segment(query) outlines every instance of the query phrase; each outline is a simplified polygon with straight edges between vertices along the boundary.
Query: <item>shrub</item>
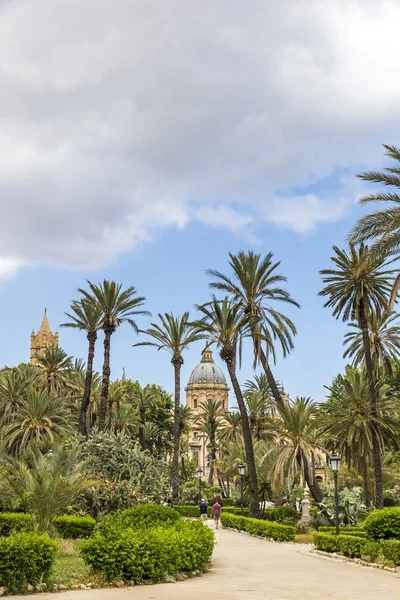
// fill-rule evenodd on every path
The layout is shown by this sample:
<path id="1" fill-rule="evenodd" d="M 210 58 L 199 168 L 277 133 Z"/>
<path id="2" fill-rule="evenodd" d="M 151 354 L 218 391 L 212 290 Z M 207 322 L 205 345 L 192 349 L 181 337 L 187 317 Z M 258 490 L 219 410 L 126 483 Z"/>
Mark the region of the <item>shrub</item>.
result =
<path id="1" fill-rule="evenodd" d="M 14 532 L 28 531 L 32 531 L 34 527 L 34 523 L 31 515 L 26 514 L 22 513 L 0 513 L 0 536 L 8 536 Z"/>
<path id="2" fill-rule="evenodd" d="M 293 541 L 295 538 L 295 527 L 290 526 L 253 518 L 238 516 L 224 512 L 221 517 L 221 522 L 224 527 L 228 527 L 247 532 L 252 535 L 256 535 L 273 539 L 277 541 Z"/>
<path id="3" fill-rule="evenodd" d="M 344 535 L 340 534 L 338 535 L 322 532 L 314 533 L 313 539 L 315 547 L 319 550 L 332 553 L 335 552 L 343 554 L 350 557 L 360 557 L 364 553 L 364 549 L 366 542 L 365 538 L 348 535 Z"/>
<path id="4" fill-rule="evenodd" d="M 237 515 L 241 515 L 242 511 L 241 507 L 233 507 L 229 506 L 225 507 L 224 503 L 223 506 L 223 512 L 226 513 Z M 250 512 L 248 508 L 243 507 L 243 516 L 249 516 Z"/>
<path id="5" fill-rule="evenodd" d="M 56 542 L 52 540 L 46 535 L 40 535 L 32 533 L 18 533 L 5 538 L 0 539 L 0 586 L 5 587 L 8 593 L 25 592 L 28 584 L 34 586 L 38 583 L 48 578 L 56 556 L 58 546 Z"/>
<path id="6" fill-rule="evenodd" d="M 214 545 L 214 536 L 211 530 L 198 521 L 192 522 L 178 521 L 172 526 L 120 531 L 112 536 L 105 536 L 99 531 L 82 545 L 81 554 L 85 562 L 93 569 L 100 572 L 110 581 L 120 576 L 124 581 L 132 581 L 136 583 L 146 580 L 160 581 L 167 576 L 179 572 L 190 572 L 196 570 L 202 570 L 210 560 Z"/>
<path id="7" fill-rule="evenodd" d="M 86 517 L 62 515 L 55 518 L 54 523 L 56 529 L 61 538 L 88 538 L 93 534 L 96 522 L 92 517 L 86 516 Z"/>
<path id="8" fill-rule="evenodd" d="M 400 540 L 386 540 L 380 543 L 380 544 L 383 557 L 396 565 L 400 565 Z"/>
<path id="9" fill-rule="evenodd" d="M 288 506 L 283 506 L 278 508 L 266 509 L 264 515 L 264 519 L 277 522 L 277 523 L 294 526 L 295 527 L 298 521 L 301 517 L 301 515 L 294 507 Z"/>
<path id="10" fill-rule="evenodd" d="M 104 534 L 108 533 L 112 534 L 117 530 L 122 531 L 129 528 L 134 530 L 162 526 L 170 526 L 177 522 L 180 518 L 179 513 L 172 508 L 154 504 L 146 504 L 129 508 L 129 509 L 105 516 L 98 526 L 99 531 Z"/>
<path id="11" fill-rule="evenodd" d="M 400 539 L 400 507 L 390 507 L 380 510 L 373 510 L 364 521 L 364 527 L 370 537 L 374 539 L 386 539 L 393 538 Z"/>
<path id="12" fill-rule="evenodd" d="M 340 535 L 347 535 L 366 538 L 367 534 L 365 530 L 360 527 L 356 527 L 347 526 L 339 528 Z M 335 534 L 336 530 L 335 526 L 321 526 L 318 531 L 333 534 Z"/>

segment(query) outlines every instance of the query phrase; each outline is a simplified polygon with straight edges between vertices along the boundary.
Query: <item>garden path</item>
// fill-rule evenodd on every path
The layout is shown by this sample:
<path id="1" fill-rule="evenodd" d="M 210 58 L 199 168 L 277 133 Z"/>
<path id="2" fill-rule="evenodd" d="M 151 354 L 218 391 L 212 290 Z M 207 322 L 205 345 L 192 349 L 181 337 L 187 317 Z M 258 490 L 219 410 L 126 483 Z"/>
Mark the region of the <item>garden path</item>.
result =
<path id="1" fill-rule="evenodd" d="M 249 600 L 304 600 L 367 600 L 371 599 L 388 600 L 398 600 L 400 596 L 400 575 L 357 565 L 353 563 L 331 558 L 326 558 L 310 552 L 309 546 L 270 542 L 233 531 L 220 529 L 216 533 L 217 542 L 213 559 L 213 568 L 206 575 L 174 584 L 164 584 L 114 589 L 69 591 L 57 594 L 54 598 L 58 600 Z M 50 598 L 47 594 L 34 595 L 35 600 Z M 21 596 L 19 600 L 26 600 L 26 596 Z"/>

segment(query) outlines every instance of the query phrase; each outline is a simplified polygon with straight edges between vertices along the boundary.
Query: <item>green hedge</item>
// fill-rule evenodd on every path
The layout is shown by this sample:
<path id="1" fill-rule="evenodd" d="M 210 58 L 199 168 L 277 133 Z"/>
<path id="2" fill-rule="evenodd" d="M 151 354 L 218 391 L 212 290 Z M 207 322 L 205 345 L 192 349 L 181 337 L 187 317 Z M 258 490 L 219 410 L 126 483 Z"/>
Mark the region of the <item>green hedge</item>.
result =
<path id="1" fill-rule="evenodd" d="M 295 527 L 290 526 L 248 517 L 237 516 L 235 515 L 223 512 L 221 516 L 221 522 L 224 527 L 232 528 L 249 533 L 250 534 L 270 538 L 279 541 L 293 541 L 295 538 Z"/>
<path id="2" fill-rule="evenodd" d="M 214 545 L 214 534 L 209 528 L 198 521 L 188 521 L 178 520 L 173 526 L 119 530 L 112 536 L 104 535 L 99 531 L 91 538 L 83 543 L 81 550 L 81 555 L 86 563 L 94 570 L 103 574 L 109 582 L 117 578 L 137 583 L 148 580 L 155 581 L 163 580 L 167 576 L 179 572 L 190 572 L 203 569 L 210 561 Z"/>
<path id="3" fill-rule="evenodd" d="M 56 557 L 58 547 L 56 542 L 52 540 L 46 535 L 40 535 L 31 532 L 29 533 L 19 533 L 6 537 L 0 539 L 0 586 L 5 588 L 8 593 L 26 592 L 28 584 L 34 586 L 40 582 L 46 580 L 49 576 Z"/>
<path id="4" fill-rule="evenodd" d="M 365 538 L 367 538 L 367 532 L 361 527 L 357 527 L 343 526 L 339 528 L 340 535 L 347 535 Z M 336 528 L 333 526 L 319 526 L 318 532 L 334 534 L 336 533 Z"/>
<path id="5" fill-rule="evenodd" d="M 93 534 L 96 524 L 96 520 L 89 516 L 82 517 L 78 516 L 73 516 L 63 515 L 55 518 L 54 520 L 54 524 L 58 534 L 63 538 L 75 539 L 76 538 L 88 538 Z"/>
<path id="6" fill-rule="evenodd" d="M 366 538 L 340 534 L 338 535 L 322 532 L 314 533 L 313 540 L 314 544 L 317 549 L 327 552 L 344 554 L 345 556 L 352 557 L 356 557 L 360 558 L 363 553 L 366 542 Z"/>
<path id="7" fill-rule="evenodd" d="M 301 515 L 294 507 L 288 506 L 283 506 L 281 507 L 266 509 L 263 516 L 264 519 L 282 524 L 294 526 L 294 528 L 301 517 Z"/>
<path id="8" fill-rule="evenodd" d="M 177 522 L 180 518 L 180 514 L 172 508 L 154 504 L 145 504 L 132 507 L 125 510 L 106 515 L 98 525 L 98 529 L 101 533 L 113 535 L 116 530 L 123 531 L 129 528 L 134 529 L 140 529 L 161 526 L 170 526 Z"/>
<path id="9" fill-rule="evenodd" d="M 32 517 L 30 515 L 22 513 L 0 513 L 0 536 L 8 536 L 14 532 L 31 531 L 34 529 L 34 525 Z"/>
<path id="10" fill-rule="evenodd" d="M 363 523 L 364 528 L 370 537 L 377 540 L 380 539 L 389 539 L 391 538 L 400 539 L 400 507 L 390 507 L 379 510 L 375 510 L 370 513 Z"/>
<path id="11" fill-rule="evenodd" d="M 226 508 L 223 504 L 222 509 L 224 513 L 227 513 L 237 515 L 242 515 L 242 511 L 241 507 L 235 507 L 227 506 Z M 243 509 L 243 516 L 249 516 L 250 513 L 249 508 L 245 507 Z"/>

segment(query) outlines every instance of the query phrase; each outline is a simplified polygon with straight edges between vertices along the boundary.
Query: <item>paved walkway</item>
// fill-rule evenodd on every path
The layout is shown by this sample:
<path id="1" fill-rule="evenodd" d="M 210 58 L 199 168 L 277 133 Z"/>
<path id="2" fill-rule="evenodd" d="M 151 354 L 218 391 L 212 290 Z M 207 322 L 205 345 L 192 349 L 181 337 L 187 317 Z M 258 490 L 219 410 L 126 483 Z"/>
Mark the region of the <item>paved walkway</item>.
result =
<path id="1" fill-rule="evenodd" d="M 400 575 L 323 557 L 309 552 L 308 546 L 268 542 L 229 530 L 217 530 L 216 535 L 217 542 L 211 571 L 202 576 L 173 584 L 163 584 L 148 586 L 138 586 L 128 588 L 62 592 L 53 597 L 59 600 L 258 600 L 327 600 L 398 600 L 400 596 Z M 39 594 L 34 596 L 35 600 L 42 598 L 49 600 L 49 595 Z M 27 600 L 24 595 L 20 600 Z"/>

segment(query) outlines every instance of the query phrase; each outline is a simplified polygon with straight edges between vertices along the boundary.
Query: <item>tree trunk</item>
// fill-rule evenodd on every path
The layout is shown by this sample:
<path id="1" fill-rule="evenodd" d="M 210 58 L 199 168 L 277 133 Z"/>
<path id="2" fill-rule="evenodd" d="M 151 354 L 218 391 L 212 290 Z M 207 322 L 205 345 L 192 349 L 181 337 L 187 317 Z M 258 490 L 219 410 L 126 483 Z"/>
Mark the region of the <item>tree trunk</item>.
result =
<path id="1" fill-rule="evenodd" d="M 363 456 L 360 460 L 360 471 L 362 476 L 363 482 L 364 503 L 368 507 L 370 504 L 369 492 L 368 483 L 368 468 L 367 461 L 365 456 Z"/>
<path id="2" fill-rule="evenodd" d="M 171 361 L 174 366 L 175 392 L 174 397 L 174 425 L 173 430 L 174 434 L 173 447 L 173 453 L 171 469 L 171 477 L 172 499 L 172 504 L 178 504 L 179 486 L 179 464 L 180 432 L 180 375 L 183 362 L 183 357 L 180 354 L 174 355 Z"/>
<path id="3" fill-rule="evenodd" d="M 378 402 L 375 377 L 372 360 L 370 342 L 369 329 L 363 299 L 359 300 L 359 323 L 362 333 L 364 354 L 369 388 L 370 407 L 371 417 L 371 425 L 370 423 L 373 451 L 373 457 L 375 480 L 375 488 L 376 492 L 375 501 L 375 508 L 380 509 L 384 508 L 383 495 L 382 464 L 381 459 L 381 450 L 379 440 L 377 419 L 378 413 Z"/>
<path id="4" fill-rule="evenodd" d="M 93 365 L 95 350 L 95 345 L 97 338 L 97 332 L 93 333 L 88 333 L 87 337 L 89 342 L 88 351 L 87 367 L 86 372 L 84 393 L 83 396 L 80 409 L 79 426 L 79 432 L 83 435 L 87 436 L 89 432 L 87 428 L 87 412 L 90 402 L 90 398 L 93 370 Z"/>
<path id="5" fill-rule="evenodd" d="M 145 413 L 145 408 L 144 410 L 143 407 L 139 409 L 140 421 L 139 432 L 139 444 L 142 449 L 144 449 L 145 444 L 144 435 Z"/>
<path id="6" fill-rule="evenodd" d="M 319 505 L 323 500 L 323 495 L 322 491 L 314 477 L 307 458 L 303 452 L 301 456 L 298 459 L 299 465 L 302 466 L 305 480 L 313 498 Z"/>
<path id="7" fill-rule="evenodd" d="M 111 370 L 110 369 L 110 345 L 112 332 L 106 329 L 104 333 L 104 357 L 103 370 L 102 387 L 101 400 L 99 410 L 99 430 L 102 431 L 105 429 L 106 419 L 106 415 L 108 399 L 108 393 L 110 377 Z"/>
<path id="8" fill-rule="evenodd" d="M 255 518 L 259 518 L 260 514 L 258 496 L 258 491 L 257 476 L 254 456 L 253 443 L 247 412 L 241 389 L 238 382 L 236 374 L 234 361 L 227 359 L 226 363 L 229 374 L 241 415 L 242 419 L 243 436 L 245 448 L 248 473 L 250 504 L 250 515 Z"/>
<path id="9" fill-rule="evenodd" d="M 210 470 L 209 475 L 208 482 L 211 486 L 213 484 L 214 474 L 214 463 L 216 459 L 216 443 L 215 436 L 216 438 L 215 425 L 211 424 L 210 438 L 211 452 Z"/>
<path id="10" fill-rule="evenodd" d="M 259 354 L 260 360 L 267 378 L 273 396 L 278 409 L 283 409 L 285 405 L 284 401 L 276 383 L 274 376 L 271 370 L 266 356 L 264 352 L 260 346 Z"/>

